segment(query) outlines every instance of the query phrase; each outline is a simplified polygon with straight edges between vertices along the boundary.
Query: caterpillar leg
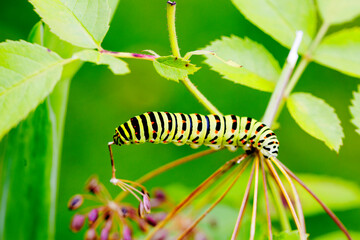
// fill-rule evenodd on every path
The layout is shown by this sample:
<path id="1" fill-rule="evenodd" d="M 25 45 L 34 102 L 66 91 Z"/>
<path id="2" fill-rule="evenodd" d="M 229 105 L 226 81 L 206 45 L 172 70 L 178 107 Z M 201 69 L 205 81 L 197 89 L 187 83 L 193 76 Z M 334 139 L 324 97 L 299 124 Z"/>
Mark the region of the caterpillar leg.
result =
<path id="1" fill-rule="evenodd" d="M 116 179 L 115 172 L 116 171 L 113 158 L 113 154 L 111 146 L 115 143 L 113 142 L 109 142 L 108 145 L 109 150 L 110 154 L 111 161 L 112 171 L 112 180 L 115 179 Z"/>

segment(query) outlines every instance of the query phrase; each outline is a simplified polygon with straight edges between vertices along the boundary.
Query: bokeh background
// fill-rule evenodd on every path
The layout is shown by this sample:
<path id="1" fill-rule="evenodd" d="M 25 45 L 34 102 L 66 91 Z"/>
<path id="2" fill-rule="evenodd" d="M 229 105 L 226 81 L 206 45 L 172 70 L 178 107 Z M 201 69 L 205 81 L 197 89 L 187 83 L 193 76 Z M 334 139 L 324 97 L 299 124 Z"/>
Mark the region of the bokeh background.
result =
<path id="1" fill-rule="evenodd" d="M 68 199 L 76 193 L 83 191 L 84 185 L 89 176 L 96 174 L 115 195 L 118 190 L 109 183 L 111 172 L 107 142 L 111 141 L 114 128 L 131 117 L 147 111 L 164 111 L 207 114 L 207 112 L 182 85 L 160 77 L 153 68 L 151 62 L 136 60 L 127 60 L 132 73 L 124 76 L 115 76 L 105 67 L 86 63 L 76 75 L 71 84 L 65 130 L 59 186 L 57 217 L 57 239 L 83 239 L 82 234 L 73 234 L 68 227 L 72 213 L 66 207 Z M 280 127 L 276 132 L 281 143 L 279 159 L 296 173 L 309 173 L 339 177 L 360 184 L 360 136 L 355 133 L 348 108 L 353 93 L 357 88 L 360 79 L 353 78 L 311 62 L 294 90 L 310 92 L 316 96 L 324 99 L 335 108 L 343 126 L 345 135 L 344 144 L 339 154 L 329 150 L 323 143 L 313 138 L 300 129 L 285 108 L 279 118 Z M 190 1 L 178 0 L 177 5 L 177 32 L 182 53 L 201 48 L 222 36 L 236 35 L 242 37 L 246 36 L 264 45 L 282 65 L 287 55 L 287 50 L 244 18 L 230 1 L 221 1 L 207 0 Z M 150 49 L 162 55 L 171 55 L 169 44 L 166 21 L 166 0 L 139 1 L 121 0 L 103 45 L 106 50 L 134 52 Z M 233 114 L 261 119 L 271 94 L 235 84 L 222 78 L 203 63 L 204 58 L 194 56 L 192 61 L 203 68 L 190 78 L 209 100 L 225 114 Z M 140 146 L 114 147 L 114 154 L 119 176 L 128 179 L 135 179 L 155 168 L 176 159 L 198 151 L 186 146 L 144 144 Z M 147 186 L 164 186 L 177 183 L 192 187 L 198 184 L 217 168 L 236 154 L 223 151 L 185 165 L 162 175 L 149 182 Z M 17 0 L 1 1 L 0 16 L 0 40 L 13 39 L 26 39 L 31 27 L 40 19 L 28 2 Z M 328 217 L 322 215 L 309 218 L 307 224 L 309 231 L 318 233 L 337 230 Z M 349 229 L 360 230 L 360 210 L 336 212 Z M 348 25 L 360 25 L 360 18 Z"/>

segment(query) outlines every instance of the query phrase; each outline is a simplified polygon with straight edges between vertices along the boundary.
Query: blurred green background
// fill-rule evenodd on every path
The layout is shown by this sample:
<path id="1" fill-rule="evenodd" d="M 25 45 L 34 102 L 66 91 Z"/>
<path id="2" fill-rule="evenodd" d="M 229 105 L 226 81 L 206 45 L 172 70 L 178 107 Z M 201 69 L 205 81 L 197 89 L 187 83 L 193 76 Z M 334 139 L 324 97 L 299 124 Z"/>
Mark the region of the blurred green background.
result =
<path id="1" fill-rule="evenodd" d="M 111 172 L 107 142 L 111 141 L 114 128 L 131 117 L 147 111 L 164 111 L 207 114 L 207 112 L 182 85 L 160 77 L 153 68 L 151 62 L 136 60 L 127 60 L 132 72 L 124 76 L 115 76 L 105 67 L 86 63 L 74 78 L 71 85 L 64 138 L 59 187 L 57 215 L 57 239 L 83 239 L 82 234 L 73 234 L 68 227 L 72 213 L 66 207 L 68 199 L 76 193 L 82 192 L 86 181 L 91 175 L 96 174 L 114 194 L 119 190 L 109 183 Z M 280 127 L 276 132 L 281 143 L 279 159 L 295 172 L 328 175 L 353 181 L 360 185 L 360 153 L 359 148 L 360 136 L 355 133 L 348 107 L 359 80 L 311 62 L 294 91 L 310 92 L 316 96 L 324 99 L 335 108 L 341 120 L 345 135 L 344 144 L 339 154 L 329 150 L 324 144 L 308 135 L 298 127 L 285 108 L 279 119 Z M 245 19 L 230 1 L 190 1 L 178 0 L 177 5 L 177 32 L 182 53 L 204 47 L 214 40 L 232 34 L 242 37 L 246 36 L 264 45 L 278 60 L 282 66 L 289 51 Z M 161 55 L 171 55 L 168 39 L 166 19 L 166 0 L 139 1 L 121 0 L 103 45 L 106 50 L 136 52 L 150 48 Z M 203 69 L 190 78 L 209 100 L 225 114 L 233 114 L 261 119 L 271 94 L 254 90 L 223 79 L 203 63 L 203 57 L 194 57 L 192 61 Z M 168 162 L 198 151 L 186 146 L 144 144 L 140 146 L 114 147 L 114 153 L 118 176 L 134 180 L 149 171 Z M 164 174 L 149 182 L 146 186 L 164 186 L 168 184 L 179 183 L 189 186 L 195 186 L 226 161 L 237 154 L 224 151 L 188 164 Z M 13 39 L 26 39 L 31 28 L 39 19 L 29 3 L 19 0 L 1 1 L 0 16 L 0 40 Z M 322 215 L 309 218 L 307 224 L 309 233 L 319 233 L 338 230 L 328 217 Z M 350 230 L 360 230 L 360 209 L 336 213 Z M 360 25 L 358 19 L 349 25 Z"/>

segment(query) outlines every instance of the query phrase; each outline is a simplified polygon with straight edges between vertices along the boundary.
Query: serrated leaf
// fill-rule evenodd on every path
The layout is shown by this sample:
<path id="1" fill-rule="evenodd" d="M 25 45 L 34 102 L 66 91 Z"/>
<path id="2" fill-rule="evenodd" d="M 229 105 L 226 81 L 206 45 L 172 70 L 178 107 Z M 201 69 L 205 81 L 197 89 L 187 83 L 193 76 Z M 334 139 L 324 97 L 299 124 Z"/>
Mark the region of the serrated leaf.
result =
<path id="1" fill-rule="evenodd" d="M 50 26 L 51 31 L 55 33 L 60 39 L 67 41 L 76 46 L 87 48 L 98 48 L 100 45 L 108 30 L 111 12 L 108 2 L 108 0 L 29 0 L 34 5 L 35 10 L 46 24 Z"/>
<path id="2" fill-rule="evenodd" d="M 181 79 L 183 79 L 189 75 L 194 73 L 200 69 L 200 68 L 195 66 L 195 65 L 190 63 L 190 61 L 185 60 L 181 58 L 177 58 L 173 56 L 163 56 L 165 57 L 161 57 L 157 58 L 153 61 L 154 67 L 159 74 L 165 78 L 171 80 L 177 81 L 177 82 Z"/>
<path id="3" fill-rule="evenodd" d="M 356 208 L 360 207 L 360 187 L 355 183 L 331 176 L 323 176 L 307 174 L 298 174 L 298 176 L 319 198 L 333 211 L 342 211 Z M 301 196 L 301 202 L 303 209 L 303 211 L 306 216 L 318 214 L 325 213 L 322 207 L 301 187 L 297 187 L 299 195 Z"/>
<path id="4" fill-rule="evenodd" d="M 344 23 L 352 20 L 358 16 L 360 15 L 360 1 L 356 0 L 348 0 L 344 1 L 334 0 L 317 0 L 317 5 L 321 16 L 324 21 L 325 22 L 331 25 Z"/>
<path id="5" fill-rule="evenodd" d="M 110 10 L 110 19 L 112 19 L 115 13 L 120 0 L 108 0 L 108 2 Z"/>
<path id="6" fill-rule="evenodd" d="M 317 62 L 324 65 L 337 70 L 343 73 L 351 76 L 360 77 L 360 27 L 353 27 L 355 28 L 345 29 L 334 33 L 324 38 L 323 40 L 316 50 L 314 54 L 313 59 Z"/>
<path id="7" fill-rule="evenodd" d="M 290 1 L 286 0 L 231 0 L 238 9 L 246 18 L 272 37 L 281 44 L 286 47 L 290 48 L 295 38 L 295 31 L 302 30 L 304 34 L 302 42 L 299 51 L 300 52 L 304 53 L 315 33 L 317 25 L 316 10 L 312 0 L 294 0 Z"/>
<path id="8" fill-rule="evenodd" d="M 343 232 L 339 231 L 335 232 L 334 232 L 323 235 L 319 237 L 314 238 L 314 240 L 348 240 L 348 239 L 344 234 Z M 352 239 L 353 240 L 360 240 L 360 232 L 356 232 L 350 231 L 350 235 Z"/>
<path id="9" fill-rule="evenodd" d="M 79 58 L 83 61 L 92 62 L 98 65 L 108 65 L 109 69 L 115 74 L 126 74 L 130 72 L 129 68 L 127 63 L 119 59 L 109 55 L 103 54 L 97 51 L 93 50 L 84 50 L 82 51 L 74 54 L 74 56 Z"/>
<path id="10" fill-rule="evenodd" d="M 354 118 L 350 121 L 357 127 L 356 131 L 359 135 L 360 133 L 360 85 L 358 85 L 358 90 L 357 92 L 353 92 L 354 98 L 350 101 L 352 102 L 352 106 L 349 107 L 351 113 L 353 117 Z"/>
<path id="11" fill-rule="evenodd" d="M 287 106 L 291 115 L 295 120 L 300 127 L 306 132 L 312 136 L 318 139 L 323 141 L 330 149 L 334 149 L 338 153 L 340 148 L 342 144 L 342 139 L 344 136 L 343 130 L 340 124 L 340 121 L 333 108 L 329 105 L 323 100 L 312 95 L 308 93 L 294 93 L 288 98 L 287 102 Z"/>
<path id="12" fill-rule="evenodd" d="M 0 125 L 0 138 L 14 126 L 28 115 L 53 89 L 60 78 L 62 70 L 62 66 L 65 61 L 54 52 L 50 52 L 45 48 L 35 44 L 31 44 L 24 41 L 8 41 L 0 44 L 0 114 L 1 118 Z"/>
<path id="13" fill-rule="evenodd" d="M 281 70 L 279 64 L 273 56 L 261 45 L 247 38 L 243 39 L 236 36 L 229 37 L 223 37 L 219 40 L 213 42 L 204 49 L 215 52 L 220 57 L 225 60 L 230 60 L 243 66 L 241 68 L 230 66 L 213 56 L 207 56 L 205 62 L 215 71 L 219 72 L 224 78 L 243 85 L 256 89 L 269 92 L 273 91 Z"/>

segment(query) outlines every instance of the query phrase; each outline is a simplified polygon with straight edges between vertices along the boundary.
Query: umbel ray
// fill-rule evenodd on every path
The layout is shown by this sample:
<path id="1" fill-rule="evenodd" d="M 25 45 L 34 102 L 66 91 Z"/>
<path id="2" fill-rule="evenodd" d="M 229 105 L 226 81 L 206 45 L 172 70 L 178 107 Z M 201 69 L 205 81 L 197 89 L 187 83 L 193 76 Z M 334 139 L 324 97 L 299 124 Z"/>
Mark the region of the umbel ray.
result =
<path id="1" fill-rule="evenodd" d="M 261 122 L 249 117 L 241 117 L 233 115 L 225 115 L 225 116 L 213 114 L 208 115 L 161 112 L 148 112 L 131 118 L 126 122 L 117 127 L 113 136 L 113 141 L 108 143 L 110 153 L 112 169 L 112 177 L 111 182 L 116 184 L 115 168 L 111 146 L 115 144 L 120 146 L 122 145 L 139 144 L 147 142 L 158 144 L 159 143 L 173 143 L 179 146 L 186 144 L 196 149 L 202 145 L 208 146 L 214 150 L 218 150 L 225 147 L 231 151 L 235 151 L 240 147 L 246 152 L 239 158 L 244 159 L 255 152 L 257 162 L 261 157 L 261 161 L 266 163 L 273 175 L 278 175 L 273 167 L 272 162 L 276 165 L 287 178 L 292 178 L 296 181 L 303 187 L 318 201 L 325 211 L 345 234 L 349 240 L 351 237 L 345 227 L 330 209 L 318 199 L 316 195 L 298 178 L 276 158 L 278 154 L 279 142 L 274 132 L 267 126 Z M 288 203 L 302 240 L 307 239 L 305 227 L 300 201 L 296 204 L 297 214 L 287 194 L 288 193 L 282 192 L 288 199 Z M 282 185 L 280 179 L 278 179 L 279 185 Z"/>

